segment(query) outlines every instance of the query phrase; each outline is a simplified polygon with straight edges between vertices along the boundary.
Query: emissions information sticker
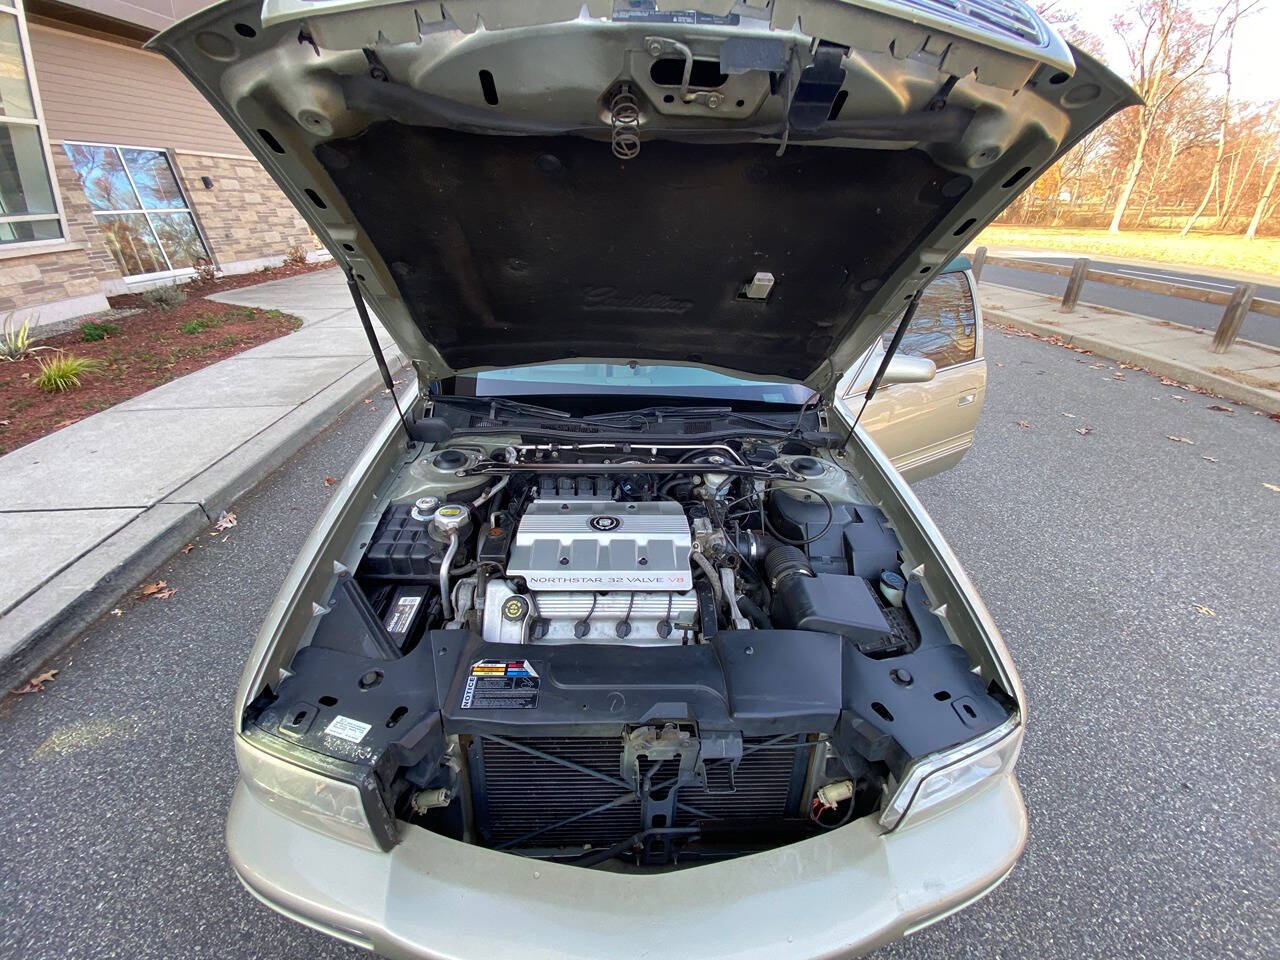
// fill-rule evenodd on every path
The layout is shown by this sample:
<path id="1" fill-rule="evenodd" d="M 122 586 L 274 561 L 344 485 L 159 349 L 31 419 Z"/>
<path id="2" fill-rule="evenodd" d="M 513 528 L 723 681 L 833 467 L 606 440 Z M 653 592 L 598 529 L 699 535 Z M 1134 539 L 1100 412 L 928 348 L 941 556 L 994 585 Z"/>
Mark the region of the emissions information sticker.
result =
<path id="1" fill-rule="evenodd" d="M 508 661 L 485 659 L 472 664 L 461 702 L 461 709 L 532 709 L 537 707 L 540 680 L 536 671 L 528 661 Z"/>
<path id="2" fill-rule="evenodd" d="M 344 716 L 338 715 L 325 728 L 325 734 L 337 737 L 353 743 L 359 743 L 370 730 L 372 725 Z"/>

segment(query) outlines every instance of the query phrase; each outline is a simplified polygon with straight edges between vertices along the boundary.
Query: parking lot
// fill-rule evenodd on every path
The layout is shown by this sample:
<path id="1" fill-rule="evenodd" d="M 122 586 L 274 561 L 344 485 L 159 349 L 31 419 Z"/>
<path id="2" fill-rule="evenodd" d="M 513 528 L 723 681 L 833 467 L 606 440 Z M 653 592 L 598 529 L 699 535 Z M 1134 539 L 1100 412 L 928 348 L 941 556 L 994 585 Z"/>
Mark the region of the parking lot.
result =
<path id="1" fill-rule="evenodd" d="M 882 957 L 1263 957 L 1280 943 L 1277 784 L 1280 761 L 1280 588 L 1280 490 L 1280 422 L 1161 382 L 1139 371 L 988 328 L 989 390 L 976 447 L 956 470 L 920 483 L 918 491 L 968 569 L 1014 651 L 1031 703 L 1029 734 L 1019 767 L 1031 819 L 1030 846 L 1009 880 L 987 900 L 881 953 Z M 27 958 L 326 958 L 364 955 L 278 917 L 245 895 L 231 874 L 222 849 L 222 820 L 235 775 L 230 739 L 230 698 L 257 625 L 289 563 L 331 492 L 324 478 L 341 476 L 388 407 L 381 399 L 357 408 L 236 507 L 237 526 L 172 559 L 156 576 L 178 591 L 168 598 L 125 601 L 52 664 L 61 671 L 42 693 L 8 698 L 0 707 L 0 853 L 0 955 Z M 814 924 L 859 893 L 833 889 L 811 916 L 779 917 L 779 923 Z M 662 956 L 680 955 L 654 928 Z"/>

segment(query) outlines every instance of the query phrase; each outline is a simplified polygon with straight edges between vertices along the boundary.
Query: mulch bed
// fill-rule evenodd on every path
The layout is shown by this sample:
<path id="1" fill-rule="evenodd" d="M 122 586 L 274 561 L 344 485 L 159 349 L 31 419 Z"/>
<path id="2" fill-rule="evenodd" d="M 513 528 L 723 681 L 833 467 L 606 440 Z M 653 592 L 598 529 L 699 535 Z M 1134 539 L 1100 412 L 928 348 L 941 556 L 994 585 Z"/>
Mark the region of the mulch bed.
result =
<path id="1" fill-rule="evenodd" d="M 298 329 L 300 320 L 276 310 L 261 310 L 211 301 L 199 295 L 312 271 L 313 265 L 290 270 L 286 268 L 251 275 L 239 284 L 236 276 L 195 289 L 187 285 L 188 301 L 171 310 L 144 308 L 125 316 L 104 315 L 103 319 L 116 324 L 119 330 L 100 341 L 86 342 L 79 329 L 40 340 L 37 346 L 50 348 L 21 361 L 0 362 L 0 455 L 162 384 Z M 100 361 L 103 367 L 81 376 L 81 387 L 52 395 L 36 385 L 39 358 L 50 358 L 55 350 Z M 136 303 L 115 303 L 136 298 L 112 298 L 113 307 L 145 306 L 139 298 Z"/>

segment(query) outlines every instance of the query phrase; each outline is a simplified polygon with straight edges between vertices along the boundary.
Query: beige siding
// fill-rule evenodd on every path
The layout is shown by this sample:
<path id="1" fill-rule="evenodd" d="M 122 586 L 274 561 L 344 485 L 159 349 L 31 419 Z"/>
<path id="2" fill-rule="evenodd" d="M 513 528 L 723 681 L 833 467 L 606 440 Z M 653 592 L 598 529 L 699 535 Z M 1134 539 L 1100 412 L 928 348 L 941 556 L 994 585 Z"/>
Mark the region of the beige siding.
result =
<path id="1" fill-rule="evenodd" d="M 50 138 L 125 145 L 164 147 L 188 151 L 222 153 L 248 157 L 249 152 L 221 118 L 173 66 L 158 55 L 131 47 L 31 24 L 30 33 L 34 66 Z"/>

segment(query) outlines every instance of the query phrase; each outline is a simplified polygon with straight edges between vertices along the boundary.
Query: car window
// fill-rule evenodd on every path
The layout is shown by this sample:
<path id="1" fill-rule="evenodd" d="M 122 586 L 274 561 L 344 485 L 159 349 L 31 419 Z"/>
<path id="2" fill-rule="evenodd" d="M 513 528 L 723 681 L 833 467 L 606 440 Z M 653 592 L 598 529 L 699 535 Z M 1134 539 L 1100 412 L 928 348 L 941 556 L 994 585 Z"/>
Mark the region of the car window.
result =
<path id="1" fill-rule="evenodd" d="M 974 304 L 967 278 L 961 273 L 939 275 L 927 288 L 899 348 L 899 353 L 933 360 L 938 369 L 973 360 L 976 353 L 976 329 Z M 883 341 L 887 347 L 897 326 L 891 325 L 884 335 Z"/>

